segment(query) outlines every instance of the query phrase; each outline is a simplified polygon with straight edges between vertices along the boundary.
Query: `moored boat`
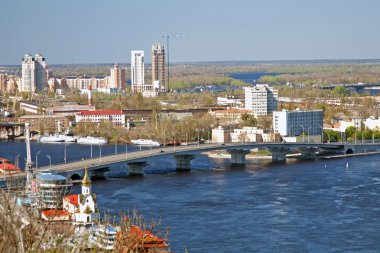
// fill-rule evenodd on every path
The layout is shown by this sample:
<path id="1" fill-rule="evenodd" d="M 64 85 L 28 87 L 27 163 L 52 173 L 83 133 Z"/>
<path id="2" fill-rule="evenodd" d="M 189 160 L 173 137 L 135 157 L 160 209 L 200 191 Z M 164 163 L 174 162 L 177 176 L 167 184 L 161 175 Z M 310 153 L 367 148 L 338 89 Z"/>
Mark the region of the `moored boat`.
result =
<path id="1" fill-rule="evenodd" d="M 131 140 L 131 143 L 136 145 L 149 146 L 160 146 L 161 144 L 157 141 L 145 139 L 138 139 L 136 140 Z"/>
<path id="2" fill-rule="evenodd" d="M 76 142 L 76 138 L 73 136 L 65 135 L 61 134 L 57 136 L 61 138 L 65 141 L 63 142 Z"/>
<path id="3" fill-rule="evenodd" d="M 85 137 L 79 138 L 77 139 L 77 143 L 80 144 L 97 145 L 102 145 L 107 143 L 108 141 L 104 138 L 99 137 L 95 137 L 87 136 L 89 137 Z"/>
<path id="4" fill-rule="evenodd" d="M 62 136 L 56 135 L 52 135 L 48 136 L 43 136 L 39 138 L 39 142 L 44 143 L 51 143 L 60 142 L 64 142 L 64 138 L 60 137 Z"/>

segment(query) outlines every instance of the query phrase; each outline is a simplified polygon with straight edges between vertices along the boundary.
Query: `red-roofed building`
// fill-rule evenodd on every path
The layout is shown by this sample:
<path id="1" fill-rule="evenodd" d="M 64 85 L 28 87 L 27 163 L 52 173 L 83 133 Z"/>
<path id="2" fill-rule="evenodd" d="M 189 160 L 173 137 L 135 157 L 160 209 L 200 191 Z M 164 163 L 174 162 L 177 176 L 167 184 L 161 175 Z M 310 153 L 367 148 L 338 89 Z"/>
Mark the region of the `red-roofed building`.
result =
<path id="1" fill-rule="evenodd" d="M 127 253 L 128 252 L 148 252 L 153 253 L 155 252 L 166 253 L 170 252 L 168 243 L 163 239 L 156 236 L 148 230 L 146 231 L 142 230 L 139 226 L 132 226 L 129 230 L 125 231 L 118 232 L 116 236 L 116 248 L 117 252 Z"/>
<path id="2" fill-rule="evenodd" d="M 52 210 L 46 210 L 41 212 L 41 216 L 43 220 L 48 221 L 68 221 L 70 220 L 70 216 L 68 212 L 64 210 L 50 209 Z"/>
<path id="3" fill-rule="evenodd" d="M 6 158 L 0 157 L 0 164 L 7 163 L 11 163 L 9 162 L 11 161 Z"/>
<path id="4" fill-rule="evenodd" d="M 20 168 L 10 163 L 10 161 L 4 158 L 0 158 L 0 174 L 5 174 L 7 175 L 12 174 L 16 174 L 21 172 Z"/>
<path id="5" fill-rule="evenodd" d="M 126 121 L 125 119 L 125 115 L 122 110 L 96 110 L 92 111 L 83 111 L 76 114 L 75 118 L 76 122 L 80 122 L 82 121 L 87 122 L 98 123 L 102 121 L 110 121 L 114 124 L 113 125 L 126 127 L 125 126 Z"/>
<path id="6" fill-rule="evenodd" d="M 70 214 L 74 214 L 77 210 L 78 206 L 78 195 L 76 194 L 72 194 L 74 195 L 69 195 L 64 197 L 63 200 L 63 209 L 70 213 Z"/>

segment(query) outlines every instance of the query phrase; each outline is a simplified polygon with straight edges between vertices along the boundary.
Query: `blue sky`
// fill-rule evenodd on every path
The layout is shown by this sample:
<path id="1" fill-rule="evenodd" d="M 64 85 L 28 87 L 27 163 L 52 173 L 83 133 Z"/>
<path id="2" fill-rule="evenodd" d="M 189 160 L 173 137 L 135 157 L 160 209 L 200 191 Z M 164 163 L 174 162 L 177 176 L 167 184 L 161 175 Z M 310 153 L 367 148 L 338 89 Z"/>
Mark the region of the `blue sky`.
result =
<path id="1" fill-rule="evenodd" d="M 19 64 L 23 55 L 28 52 L 34 54 L 39 51 L 45 57 L 48 64 L 71 63 L 118 63 L 130 62 L 130 51 L 140 49 L 145 51 L 146 61 L 150 63 L 150 48 L 154 42 L 166 42 L 160 35 L 167 34 L 186 34 L 185 37 L 171 38 L 170 43 L 170 61 L 175 62 L 250 60 L 347 59 L 380 58 L 380 1 L 376 0 L 190 0 L 68 0 L 61 1 L 42 0 L 2 0 L 0 16 L 0 64 Z"/>

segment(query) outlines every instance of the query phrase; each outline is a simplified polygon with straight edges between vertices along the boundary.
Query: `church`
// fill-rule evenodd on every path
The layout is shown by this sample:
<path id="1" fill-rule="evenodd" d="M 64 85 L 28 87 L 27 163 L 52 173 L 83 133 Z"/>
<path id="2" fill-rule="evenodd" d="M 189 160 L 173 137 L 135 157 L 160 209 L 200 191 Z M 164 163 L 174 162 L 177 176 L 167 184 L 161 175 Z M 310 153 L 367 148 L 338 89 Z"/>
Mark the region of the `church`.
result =
<path id="1" fill-rule="evenodd" d="M 91 190 L 91 181 L 88 173 L 88 169 L 86 166 L 85 170 L 85 174 L 82 181 L 82 190 L 81 194 L 71 195 L 64 197 L 63 202 L 63 208 L 71 214 L 72 219 L 76 225 L 87 225 L 92 224 L 99 219 L 99 211 L 97 207 L 96 200 L 96 194 L 93 194 Z"/>

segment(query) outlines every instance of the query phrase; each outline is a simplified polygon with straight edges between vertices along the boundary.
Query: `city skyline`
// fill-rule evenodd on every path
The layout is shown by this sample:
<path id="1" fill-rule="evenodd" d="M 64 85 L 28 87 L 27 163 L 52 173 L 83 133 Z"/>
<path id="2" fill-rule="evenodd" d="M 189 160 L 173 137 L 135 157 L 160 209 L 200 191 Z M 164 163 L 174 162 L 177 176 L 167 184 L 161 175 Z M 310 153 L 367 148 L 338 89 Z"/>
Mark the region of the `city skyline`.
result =
<path id="1" fill-rule="evenodd" d="M 39 52 L 49 58 L 49 64 L 95 63 L 128 63 L 131 50 L 138 48 L 148 52 L 153 43 L 161 43 L 166 46 L 165 34 L 186 34 L 186 37 L 170 38 L 170 62 L 238 61 L 305 60 L 324 59 L 380 59 L 380 35 L 376 33 L 380 19 L 377 14 L 380 2 L 372 1 L 342 0 L 306 2 L 297 0 L 281 1 L 277 0 L 261 1 L 257 0 L 219 1 L 177 1 L 169 0 L 164 2 L 146 1 L 113 1 L 112 3 L 100 1 L 33 2 L 24 0 L 17 1 L 5 1 L 1 4 L 5 11 L 0 17 L 0 28 L 7 37 L 0 41 L 0 65 L 19 65 L 21 56 L 29 52 Z M 147 55 L 146 63 L 151 62 L 151 56 Z"/>

